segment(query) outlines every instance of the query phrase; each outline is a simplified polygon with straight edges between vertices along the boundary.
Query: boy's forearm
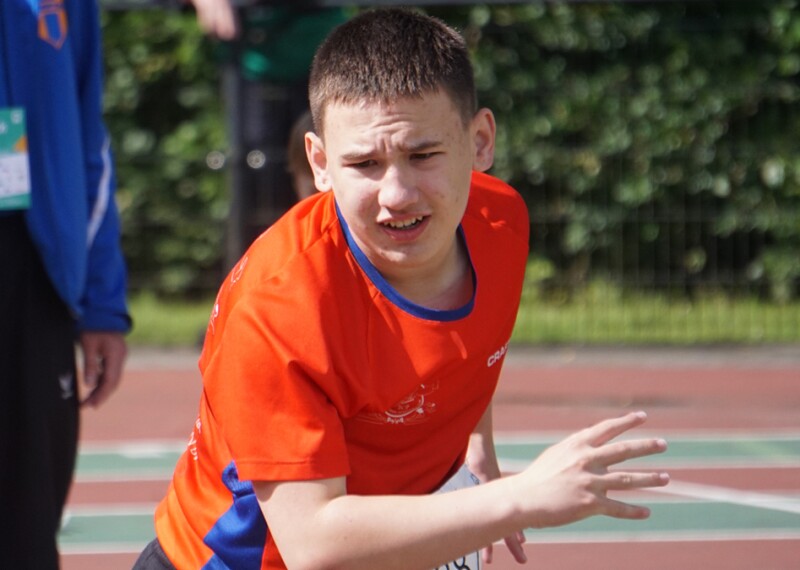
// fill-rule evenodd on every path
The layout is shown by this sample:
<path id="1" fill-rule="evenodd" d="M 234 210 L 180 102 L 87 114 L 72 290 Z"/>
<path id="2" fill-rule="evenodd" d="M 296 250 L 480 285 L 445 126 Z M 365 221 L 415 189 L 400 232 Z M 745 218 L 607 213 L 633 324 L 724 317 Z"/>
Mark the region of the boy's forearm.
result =
<path id="1" fill-rule="evenodd" d="M 483 483 L 498 478 L 500 474 L 493 437 L 492 405 L 490 404 L 470 436 L 466 459 L 467 464 L 470 470 Z"/>
<path id="2" fill-rule="evenodd" d="M 369 496 L 341 495 L 324 504 L 310 516 L 294 521 L 284 519 L 284 506 L 274 510 L 268 504 L 264 506 L 268 520 L 278 517 L 279 527 L 291 529 L 302 528 L 303 532 L 283 532 L 274 525 L 269 525 L 288 568 L 311 569 L 337 568 L 370 569 L 374 568 L 407 570 L 416 568 L 427 570 L 480 549 L 516 531 L 524 525 L 509 497 L 513 497 L 513 491 L 503 479 L 488 484 L 442 494 L 418 496 Z M 308 494 L 302 489 L 309 483 L 283 483 L 271 492 L 289 511 L 297 501 L 289 495 L 296 493 Z"/>
<path id="3" fill-rule="evenodd" d="M 610 499 L 608 491 L 625 491 L 666 485 L 670 479 L 666 473 L 618 470 L 610 471 L 610 467 L 627 460 L 663 452 L 667 443 L 661 439 L 649 438 L 613 442 L 614 438 L 646 421 L 644 413 L 632 413 L 618 418 L 606 420 L 572 435 L 546 450 L 524 471 L 477 486 L 440 494 L 417 496 L 347 496 L 345 478 L 310 481 L 255 483 L 255 489 L 272 535 L 288 567 L 301 569 L 340 568 L 431 568 L 487 546 L 522 529 L 564 525 L 595 515 L 637 520 L 649 517 L 648 508 Z"/>

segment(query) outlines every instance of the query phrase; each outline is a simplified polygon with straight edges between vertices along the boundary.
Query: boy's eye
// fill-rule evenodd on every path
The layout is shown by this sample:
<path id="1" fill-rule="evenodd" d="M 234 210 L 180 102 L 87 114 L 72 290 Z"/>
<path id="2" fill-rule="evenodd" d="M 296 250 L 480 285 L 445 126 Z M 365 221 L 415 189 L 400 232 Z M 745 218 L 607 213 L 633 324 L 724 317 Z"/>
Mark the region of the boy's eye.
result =
<path id="1" fill-rule="evenodd" d="M 430 152 L 426 153 L 415 153 L 410 157 L 414 160 L 426 160 L 431 158 L 440 153 L 437 152 Z"/>
<path id="2" fill-rule="evenodd" d="M 365 160 L 363 161 L 349 164 L 350 168 L 362 169 L 370 167 L 375 165 L 376 164 L 374 160 Z"/>

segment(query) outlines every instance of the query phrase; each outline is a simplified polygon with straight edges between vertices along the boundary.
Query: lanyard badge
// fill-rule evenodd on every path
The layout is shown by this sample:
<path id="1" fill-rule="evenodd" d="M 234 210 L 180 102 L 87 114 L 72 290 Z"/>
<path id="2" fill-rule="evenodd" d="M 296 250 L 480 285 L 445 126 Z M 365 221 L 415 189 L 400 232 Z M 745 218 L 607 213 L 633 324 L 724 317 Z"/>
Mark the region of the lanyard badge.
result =
<path id="1" fill-rule="evenodd" d="M 25 209 L 30 206 L 31 192 L 30 173 L 27 146 L 27 139 L 25 121 L 25 113 L 23 108 L 0 108 L 0 210 L 8 210 Z"/>

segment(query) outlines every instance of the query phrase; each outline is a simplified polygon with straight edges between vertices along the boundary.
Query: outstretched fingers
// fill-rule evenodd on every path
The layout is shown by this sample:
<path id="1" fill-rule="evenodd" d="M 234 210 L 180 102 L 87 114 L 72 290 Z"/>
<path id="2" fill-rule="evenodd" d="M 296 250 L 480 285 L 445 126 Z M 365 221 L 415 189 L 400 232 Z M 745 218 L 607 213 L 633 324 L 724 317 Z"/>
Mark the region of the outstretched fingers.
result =
<path id="1" fill-rule="evenodd" d="M 660 438 L 645 439 L 627 440 L 618 442 L 610 443 L 598 448 L 594 453 L 596 461 L 606 466 L 611 466 L 632 459 L 663 453 L 667 448 L 667 444 L 665 440 Z"/>
<path id="2" fill-rule="evenodd" d="M 666 486 L 669 482 L 669 474 L 662 472 L 613 472 L 602 476 L 602 483 L 606 491 L 623 491 L 646 488 L 659 487 Z"/>
<path id="3" fill-rule="evenodd" d="M 590 445 L 597 447 L 604 445 L 615 438 L 629 430 L 640 425 L 646 421 L 647 417 L 646 413 L 642 411 L 638 411 L 629 413 L 621 417 L 608 419 L 600 422 L 578 433 L 583 436 Z"/>
<path id="4" fill-rule="evenodd" d="M 640 520 L 649 518 L 651 512 L 649 508 L 644 506 L 631 504 L 611 499 L 605 499 L 602 506 L 601 514 L 614 518 L 634 520 Z"/>
<path id="5" fill-rule="evenodd" d="M 664 486 L 669 483 L 669 474 L 661 472 L 650 472 L 646 473 L 630 472 L 612 472 L 602 477 L 602 483 L 606 491 L 623 491 Z M 612 499 L 606 496 L 599 501 L 602 514 L 615 518 L 639 520 L 649 518 L 651 509 L 640 505 L 635 505 Z"/>
<path id="6" fill-rule="evenodd" d="M 667 473 L 623 471 L 610 471 L 611 467 L 626 460 L 643 457 L 663 452 L 667 447 L 666 441 L 659 438 L 646 438 L 617 441 L 612 440 L 644 422 L 647 416 L 642 412 L 634 412 L 598 423 L 574 434 L 544 451 L 521 475 L 531 494 L 521 494 L 523 498 L 531 497 L 531 503 L 521 505 L 524 513 L 530 505 L 532 516 L 529 525 L 534 527 L 557 526 L 577 521 L 589 516 L 601 514 L 618 518 L 641 519 L 650 515 L 647 508 L 609 499 L 608 492 L 625 491 L 666 485 L 669 481 Z"/>

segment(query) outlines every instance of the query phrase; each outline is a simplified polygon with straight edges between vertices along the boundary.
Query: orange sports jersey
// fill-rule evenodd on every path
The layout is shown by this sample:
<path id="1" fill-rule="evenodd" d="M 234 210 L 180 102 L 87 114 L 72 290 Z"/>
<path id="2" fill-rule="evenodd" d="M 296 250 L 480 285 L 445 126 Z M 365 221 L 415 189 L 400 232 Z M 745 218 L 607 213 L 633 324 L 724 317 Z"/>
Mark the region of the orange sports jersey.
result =
<path id="1" fill-rule="evenodd" d="M 168 493 L 156 511 L 156 532 L 164 551 L 178 569 L 229 568 L 238 570 L 284 568 L 255 496 L 251 481 L 304 480 L 346 476 L 348 494 L 423 494 L 432 492 L 463 464 L 469 436 L 491 401 L 518 309 L 528 249 L 528 214 L 523 200 L 510 186 L 488 175 L 476 173 L 458 238 L 465 241 L 473 268 L 475 292 L 469 304 L 455 310 L 432 310 L 406 301 L 381 277 L 352 240 L 331 193 L 319 194 L 298 204 L 254 242 L 223 283 L 211 314 L 200 364 L 204 386 L 199 413 L 187 450 L 179 460 Z"/>

